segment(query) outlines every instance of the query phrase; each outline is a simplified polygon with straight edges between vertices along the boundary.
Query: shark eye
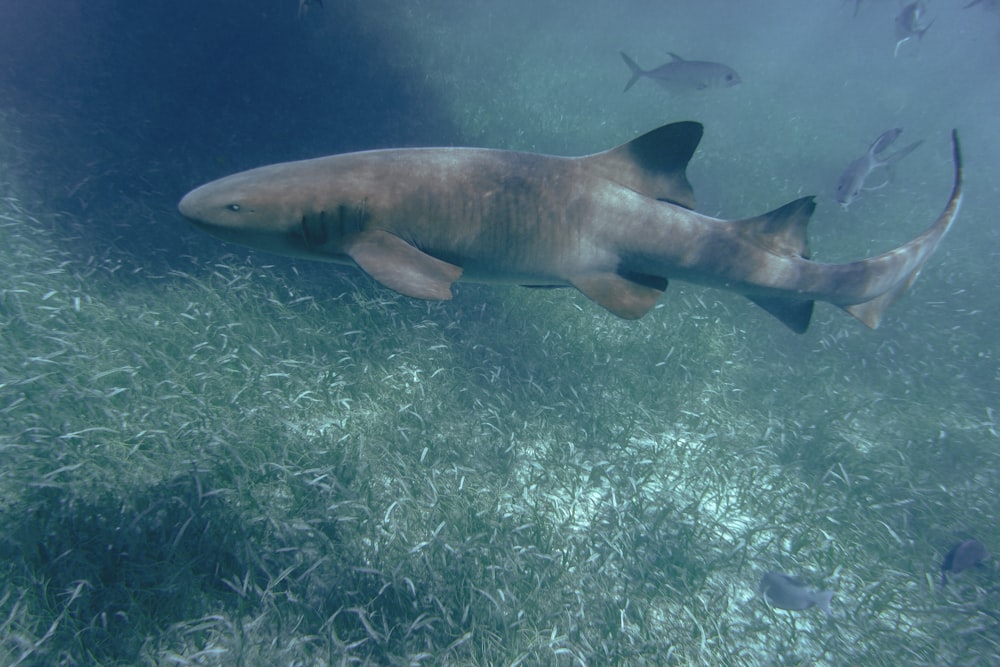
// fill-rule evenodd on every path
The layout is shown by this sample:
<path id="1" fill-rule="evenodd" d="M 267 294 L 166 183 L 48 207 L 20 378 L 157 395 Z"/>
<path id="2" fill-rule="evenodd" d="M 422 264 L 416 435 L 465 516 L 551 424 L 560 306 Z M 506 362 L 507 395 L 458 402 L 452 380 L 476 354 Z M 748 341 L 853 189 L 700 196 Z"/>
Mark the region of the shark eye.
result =
<path id="1" fill-rule="evenodd" d="M 229 204 L 226 208 L 231 211 L 235 212 L 239 212 L 241 210 L 241 206 L 239 204 L 233 203 L 234 204 Z"/>

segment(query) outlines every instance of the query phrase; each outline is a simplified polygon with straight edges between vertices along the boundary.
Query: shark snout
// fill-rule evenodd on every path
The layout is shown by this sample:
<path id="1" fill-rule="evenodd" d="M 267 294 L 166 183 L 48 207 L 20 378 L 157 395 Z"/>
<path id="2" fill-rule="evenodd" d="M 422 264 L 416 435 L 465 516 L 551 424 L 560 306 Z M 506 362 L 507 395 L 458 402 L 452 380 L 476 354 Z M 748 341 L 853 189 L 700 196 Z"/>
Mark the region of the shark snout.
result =
<path id="1" fill-rule="evenodd" d="M 202 223 L 203 221 L 200 216 L 203 212 L 203 208 L 199 203 L 199 197 L 196 189 L 185 195 L 178 203 L 178 210 L 182 216 L 195 223 Z"/>

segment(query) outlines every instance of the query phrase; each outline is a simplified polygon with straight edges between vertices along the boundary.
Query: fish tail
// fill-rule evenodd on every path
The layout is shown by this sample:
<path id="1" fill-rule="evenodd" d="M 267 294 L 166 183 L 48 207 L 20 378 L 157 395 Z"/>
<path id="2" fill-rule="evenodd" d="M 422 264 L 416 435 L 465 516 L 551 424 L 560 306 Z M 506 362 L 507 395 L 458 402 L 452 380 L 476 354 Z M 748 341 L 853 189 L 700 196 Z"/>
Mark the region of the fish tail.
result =
<path id="1" fill-rule="evenodd" d="M 912 152 L 922 144 L 923 140 L 919 140 L 884 158 L 879 159 L 882 165 L 890 165 L 894 164 L 904 157 Z"/>
<path id="2" fill-rule="evenodd" d="M 632 72 L 632 76 L 625 86 L 623 92 L 628 91 L 646 72 L 639 65 L 623 52 L 620 52 L 621 57 Z"/>
<path id="3" fill-rule="evenodd" d="M 869 154 L 876 162 L 880 161 L 878 155 L 888 149 L 898 138 L 902 132 L 902 128 L 894 128 L 884 132 L 873 142 L 869 148 Z"/>
<path id="4" fill-rule="evenodd" d="M 827 614 L 831 614 L 830 607 L 830 603 L 834 594 L 834 591 L 831 590 L 827 591 L 821 591 L 816 594 L 816 605 Z"/>

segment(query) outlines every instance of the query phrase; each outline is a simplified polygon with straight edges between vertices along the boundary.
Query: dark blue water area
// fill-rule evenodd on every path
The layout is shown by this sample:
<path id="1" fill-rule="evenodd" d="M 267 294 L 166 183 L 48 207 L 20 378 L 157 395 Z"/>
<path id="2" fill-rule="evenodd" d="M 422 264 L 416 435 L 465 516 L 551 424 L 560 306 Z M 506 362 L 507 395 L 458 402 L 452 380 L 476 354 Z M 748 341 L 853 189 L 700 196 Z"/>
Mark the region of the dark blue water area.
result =
<path id="1" fill-rule="evenodd" d="M 18 126 L 16 176 L 26 183 L 18 192 L 40 213 L 63 212 L 62 223 L 77 226 L 78 253 L 102 253 L 112 243 L 124 256 L 141 257 L 146 270 L 160 270 L 189 248 L 193 234 L 178 234 L 178 226 L 164 225 L 181 195 L 201 182 L 260 164 L 363 148 L 449 141 L 455 134 L 434 95 L 405 72 L 405 62 L 374 25 L 361 23 L 350 2 L 334 7 L 307 7 L 313 12 L 336 12 L 336 20 L 317 21 L 323 16 L 300 16 L 294 1 L 252 0 L 130 2 L 122 0 L 58 0 L 42 3 L 6 3 L 0 9 L 0 108 L 15 115 L 11 124 Z M 121 204 L 125 199 L 149 208 L 147 216 L 122 216 Z"/>

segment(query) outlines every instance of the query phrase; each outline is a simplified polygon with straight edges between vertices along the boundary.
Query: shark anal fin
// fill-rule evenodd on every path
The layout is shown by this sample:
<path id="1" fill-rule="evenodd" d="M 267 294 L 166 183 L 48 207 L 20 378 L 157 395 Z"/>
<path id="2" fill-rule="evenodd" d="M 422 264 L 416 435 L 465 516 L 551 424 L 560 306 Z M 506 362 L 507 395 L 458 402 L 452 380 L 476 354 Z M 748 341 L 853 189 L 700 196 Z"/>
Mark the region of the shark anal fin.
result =
<path id="1" fill-rule="evenodd" d="M 368 274 L 378 282 L 406 296 L 435 300 L 449 300 L 452 296 L 450 285 L 462 275 L 461 268 L 428 255 L 399 237 L 384 231 L 367 231 L 358 235 L 345 244 L 344 251 Z"/>
<path id="2" fill-rule="evenodd" d="M 612 272 L 583 274 L 570 280 L 571 284 L 587 297 L 610 312 L 624 319 L 637 319 L 641 317 L 653 307 L 667 286 L 667 279 L 649 276 L 626 276 Z"/>
<path id="3" fill-rule="evenodd" d="M 793 331 L 800 334 L 805 332 L 809 326 L 814 305 L 814 301 L 800 301 L 779 297 L 747 297 L 753 302 L 775 317 Z"/>

